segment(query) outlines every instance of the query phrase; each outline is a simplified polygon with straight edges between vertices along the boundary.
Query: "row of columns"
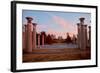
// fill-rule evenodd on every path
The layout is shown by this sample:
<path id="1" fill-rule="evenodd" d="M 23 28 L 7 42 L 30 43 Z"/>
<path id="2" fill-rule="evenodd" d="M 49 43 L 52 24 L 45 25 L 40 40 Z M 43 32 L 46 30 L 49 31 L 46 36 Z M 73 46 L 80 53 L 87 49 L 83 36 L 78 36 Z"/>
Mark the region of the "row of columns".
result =
<path id="1" fill-rule="evenodd" d="M 27 24 L 23 26 L 25 26 L 25 31 L 23 33 L 23 48 L 24 52 L 30 53 L 31 51 L 32 53 L 32 50 L 40 46 L 40 35 L 39 33 L 36 37 L 37 32 L 36 34 L 36 26 L 37 24 L 36 23 L 32 23 L 33 18 L 29 17 L 26 17 L 27 21 Z M 42 38 L 42 45 L 44 45 L 44 36 L 45 35 L 41 34 Z M 32 27 L 33 27 L 33 28 L 32 29 Z M 38 46 L 37 47 L 37 45 L 38 45 Z"/>
<path id="2" fill-rule="evenodd" d="M 40 47 L 40 45 L 44 46 L 45 41 L 44 38 L 45 40 L 44 34 L 40 33 L 42 34 L 37 34 L 37 44 L 38 46 L 36 47 Z M 40 44 L 40 42 L 41 42 L 41 43 Z"/>
<path id="3" fill-rule="evenodd" d="M 81 49 L 85 49 L 89 46 L 90 48 L 91 44 L 91 26 L 89 26 L 89 39 L 88 41 L 88 37 L 87 33 L 88 35 L 87 30 L 87 25 L 84 24 L 84 22 L 85 18 L 80 18 L 79 21 L 80 19 L 80 23 L 77 23 L 78 29 L 78 47 Z"/>

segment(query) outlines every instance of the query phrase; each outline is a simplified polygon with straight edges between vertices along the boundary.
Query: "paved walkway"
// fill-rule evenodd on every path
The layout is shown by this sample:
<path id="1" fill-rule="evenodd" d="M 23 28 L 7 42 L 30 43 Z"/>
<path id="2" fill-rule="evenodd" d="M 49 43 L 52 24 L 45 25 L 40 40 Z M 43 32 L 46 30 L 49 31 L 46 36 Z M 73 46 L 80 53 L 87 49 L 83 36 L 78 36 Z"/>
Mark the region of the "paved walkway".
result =
<path id="1" fill-rule="evenodd" d="M 62 61 L 67 60 L 77 60 L 90 59 L 91 58 L 91 54 L 89 49 L 85 50 L 75 49 L 36 49 L 32 52 L 34 53 L 23 54 L 23 62 L 37 62 L 50 61 L 59 61 L 64 60 Z"/>

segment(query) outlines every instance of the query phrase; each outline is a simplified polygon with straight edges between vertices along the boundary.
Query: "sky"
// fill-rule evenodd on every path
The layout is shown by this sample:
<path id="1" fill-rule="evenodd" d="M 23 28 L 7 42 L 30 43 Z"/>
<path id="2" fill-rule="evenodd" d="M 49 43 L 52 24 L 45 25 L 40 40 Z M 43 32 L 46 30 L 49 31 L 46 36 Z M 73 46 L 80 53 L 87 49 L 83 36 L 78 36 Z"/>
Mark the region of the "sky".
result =
<path id="1" fill-rule="evenodd" d="M 27 21 L 25 17 L 29 17 L 28 16 L 33 18 L 33 22 L 32 20 L 33 23 L 37 23 L 36 29 L 37 33 L 40 33 L 41 31 L 45 31 L 47 35 L 48 34 L 52 34 L 56 36 L 56 38 L 59 36 L 63 36 L 61 37 L 65 39 L 66 37 L 66 33 L 68 33 L 71 35 L 69 36 L 77 35 L 77 23 L 79 23 L 79 19 L 80 17 L 84 17 L 85 19 L 85 24 L 89 25 L 90 27 L 91 15 L 90 13 L 84 13 L 80 12 L 82 13 L 76 12 L 60 12 L 56 11 L 58 12 L 54 11 L 44 11 L 30 10 L 23 10 L 22 15 L 22 23 L 23 25 L 27 24 Z"/>

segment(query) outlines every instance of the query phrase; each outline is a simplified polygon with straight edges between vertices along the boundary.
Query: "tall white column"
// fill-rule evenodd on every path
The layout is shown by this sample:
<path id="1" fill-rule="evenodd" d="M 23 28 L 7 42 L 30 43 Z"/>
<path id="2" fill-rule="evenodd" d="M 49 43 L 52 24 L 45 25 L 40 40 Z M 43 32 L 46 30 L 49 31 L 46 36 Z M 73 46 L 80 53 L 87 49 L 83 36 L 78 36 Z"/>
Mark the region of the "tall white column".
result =
<path id="1" fill-rule="evenodd" d="M 44 35 L 41 31 L 41 37 L 42 35 L 41 39 L 42 37 L 42 46 L 44 46 Z"/>
<path id="2" fill-rule="evenodd" d="M 89 26 L 89 46 L 91 49 L 91 26 Z"/>
<path id="3" fill-rule="evenodd" d="M 40 34 L 38 34 L 38 42 L 37 40 L 38 44 L 38 47 L 40 47 Z"/>
<path id="4" fill-rule="evenodd" d="M 33 49 L 37 48 L 36 47 L 36 25 L 38 24 L 34 23 L 33 24 Z"/>
<path id="5" fill-rule="evenodd" d="M 86 48 L 85 37 L 85 33 L 84 26 L 84 22 L 85 18 L 81 17 L 83 18 L 78 19 L 80 20 L 80 49 L 85 49 Z"/>
<path id="6" fill-rule="evenodd" d="M 87 39 L 86 35 L 87 37 L 86 33 L 87 35 L 86 29 L 86 25 L 82 25 L 82 29 L 83 27 L 82 32 L 83 33 L 81 39 L 82 37 L 82 42 L 83 46 L 82 44 L 82 49 L 86 49 L 87 43 L 87 41 L 86 37 Z"/>
<path id="7" fill-rule="evenodd" d="M 87 25 L 84 25 L 84 32 L 85 38 L 86 48 L 88 45 L 88 39 L 87 36 L 88 38 L 87 33 Z"/>
<path id="8" fill-rule="evenodd" d="M 27 52 L 31 53 L 32 51 L 32 34 L 31 27 L 32 29 L 31 25 L 32 27 L 32 22 L 30 22 L 34 19 L 30 17 L 26 17 L 27 21 L 27 45 L 26 52 Z"/>
<path id="9" fill-rule="evenodd" d="M 24 25 L 25 29 L 23 32 L 23 46 L 24 52 L 27 47 L 27 42 L 26 44 L 27 38 L 27 25 Z"/>
<path id="10" fill-rule="evenodd" d="M 85 42 L 85 38 L 84 31 L 85 33 L 84 29 L 84 25 L 81 25 L 81 49 L 85 49 L 85 44 L 86 46 Z"/>
<path id="11" fill-rule="evenodd" d="M 77 23 L 78 34 L 77 35 L 77 40 L 78 48 L 80 48 L 80 25 L 81 24 Z"/>
<path id="12" fill-rule="evenodd" d="M 25 32 L 23 30 L 22 35 L 22 45 L 24 51 L 25 48 Z"/>

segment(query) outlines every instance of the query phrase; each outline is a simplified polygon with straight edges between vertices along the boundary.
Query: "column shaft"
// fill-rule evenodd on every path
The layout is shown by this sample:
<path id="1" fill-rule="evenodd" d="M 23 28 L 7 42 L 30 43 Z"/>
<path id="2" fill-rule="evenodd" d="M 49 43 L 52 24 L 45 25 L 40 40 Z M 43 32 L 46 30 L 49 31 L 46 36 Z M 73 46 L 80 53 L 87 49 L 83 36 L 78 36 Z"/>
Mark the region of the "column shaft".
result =
<path id="1" fill-rule="evenodd" d="M 36 25 L 37 24 L 33 23 L 33 49 L 37 48 L 36 47 Z"/>
<path id="2" fill-rule="evenodd" d="M 25 48 L 25 32 L 23 30 L 22 35 L 22 39 L 23 51 Z"/>
<path id="3" fill-rule="evenodd" d="M 25 25 L 25 34 L 24 39 L 25 37 L 23 44 L 24 42 L 25 49 L 23 50 L 26 50 L 27 46 L 27 25 Z"/>
<path id="4" fill-rule="evenodd" d="M 89 26 L 89 47 L 91 47 L 91 26 Z"/>
<path id="5" fill-rule="evenodd" d="M 80 48 L 80 24 L 78 22 L 77 27 L 78 31 L 77 40 L 78 48 Z"/>
<path id="6" fill-rule="evenodd" d="M 88 45 L 88 41 L 87 36 L 88 38 L 87 33 L 87 25 L 84 25 L 85 34 L 85 38 L 86 48 Z"/>
<path id="7" fill-rule="evenodd" d="M 44 44 L 44 35 L 42 33 L 42 47 Z"/>
<path id="8" fill-rule="evenodd" d="M 40 34 L 38 34 L 38 47 L 40 47 Z"/>
<path id="9" fill-rule="evenodd" d="M 32 36 L 31 25 L 33 24 L 29 23 L 27 25 L 27 52 L 32 52 Z"/>

